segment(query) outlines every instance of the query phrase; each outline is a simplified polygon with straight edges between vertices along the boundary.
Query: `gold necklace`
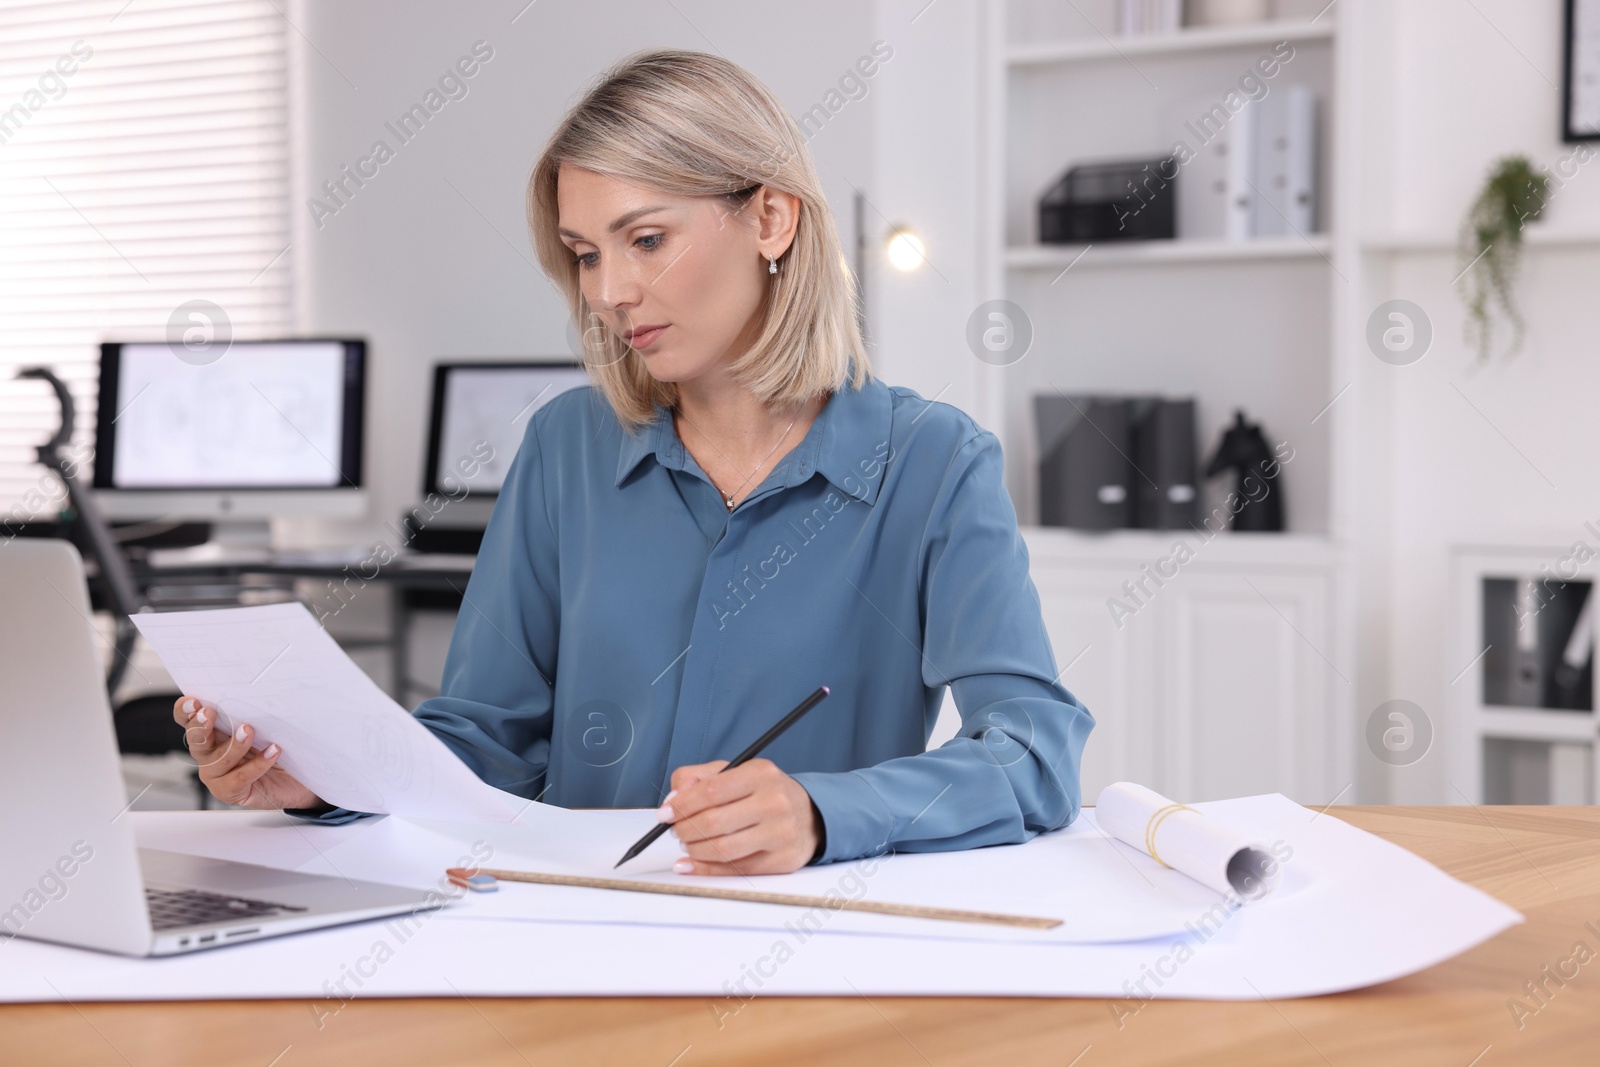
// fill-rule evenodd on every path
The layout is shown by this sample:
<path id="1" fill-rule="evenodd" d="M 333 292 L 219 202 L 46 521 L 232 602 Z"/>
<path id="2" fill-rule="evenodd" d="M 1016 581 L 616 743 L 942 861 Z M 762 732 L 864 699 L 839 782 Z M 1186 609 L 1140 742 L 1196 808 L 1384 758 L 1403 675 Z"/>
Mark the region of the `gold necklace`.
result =
<path id="1" fill-rule="evenodd" d="M 735 506 L 734 498 L 737 494 L 761 468 L 788 436 L 788 434 L 798 420 L 798 412 L 774 445 L 751 472 L 731 491 L 723 491 L 710 476 L 709 471 L 705 471 L 707 478 L 722 497 L 727 510 L 731 512 Z M 695 429 L 722 458 L 728 459 L 693 422 L 689 420 L 680 407 L 676 409 L 678 416 Z"/>

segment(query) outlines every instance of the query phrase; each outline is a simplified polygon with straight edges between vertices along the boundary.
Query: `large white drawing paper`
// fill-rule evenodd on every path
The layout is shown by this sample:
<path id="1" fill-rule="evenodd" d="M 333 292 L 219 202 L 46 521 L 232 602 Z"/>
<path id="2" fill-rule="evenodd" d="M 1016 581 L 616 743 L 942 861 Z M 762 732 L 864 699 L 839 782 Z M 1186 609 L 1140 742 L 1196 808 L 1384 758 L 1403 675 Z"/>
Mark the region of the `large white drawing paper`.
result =
<path id="1" fill-rule="evenodd" d="M 279 765 L 328 803 L 359 811 L 509 823 L 528 802 L 487 785 L 433 734 L 378 687 L 348 656 L 300 603 L 242 608 L 136 615 L 131 619 L 158 654 L 181 690 L 214 704 L 220 711 L 219 728 L 230 732 L 244 722 L 254 727 L 257 747 L 278 743 L 283 753 Z"/>
<path id="2" fill-rule="evenodd" d="M 784 875 L 711 877 L 678 875 L 670 868 L 683 850 L 669 834 L 620 870 L 611 870 L 623 850 L 655 822 L 651 811 L 576 812 L 594 821 L 588 826 L 565 825 L 556 833 L 550 825 L 474 827 L 475 838 L 494 852 L 481 866 L 880 903 L 987 912 L 1060 920 L 1060 925 L 1043 929 L 816 907 L 799 907 L 505 882 L 492 896 L 475 897 L 460 915 L 487 918 L 578 918 L 750 926 L 885 934 L 898 936 L 1080 944 L 1137 940 L 1179 932 L 1189 920 L 1219 900 L 1214 892 L 1173 871 L 1140 868 L 1088 818 L 1028 843 L 968 850 L 883 855 L 800 869 Z M 408 866 L 418 857 L 444 854 L 462 829 L 435 821 L 408 820 L 411 828 L 392 828 Z"/>
<path id="3" fill-rule="evenodd" d="M 821 929 L 690 925 L 671 921 L 676 912 L 661 908 L 653 920 L 579 921 L 602 912 L 581 902 L 624 899 L 632 894 L 567 889 L 566 920 L 474 921 L 516 890 L 561 887 L 503 886 L 499 893 L 464 899 L 440 911 L 231 946 L 227 950 L 148 962 L 20 939 L 6 944 L 1 1001 L 263 998 L 308 998 L 318 1010 L 336 1011 L 352 998 L 401 996 L 634 995 L 706 996 L 718 1011 L 734 1012 L 752 995 L 867 995 L 1088 996 L 1109 998 L 1114 1019 L 1154 998 L 1270 999 L 1331 993 L 1395 979 L 1449 959 L 1522 920 L 1517 911 L 1448 875 L 1405 849 L 1275 795 L 1194 804 L 1251 838 L 1282 844 L 1282 882 L 1269 899 L 1237 908 L 1216 894 L 1177 933 L 1132 943 L 1075 944 L 881 936 L 824 924 Z M 363 878 L 390 878 L 437 864 L 438 857 L 406 858 L 391 855 L 404 820 L 369 820 L 343 827 L 295 826 L 278 813 L 136 813 L 127 813 L 141 844 Z M 1094 870 L 1126 864 L 1195 884 L 1131 847 L 1113 841 L 1073 857 L 1072 878 L 1094 878 Z M 1048 835 L 1016 849 L 1038 857 L 1037 868 L 1016 871 L 1039 881 L 1062 877 Z M 472 827 L 460 826 L 449 847 L 449 863 L 493 847 Z M 989 850 L 950 854 L 951 860 L 974 859 Z M 437 872 L 416 885 L 441 886 Z"/>
<path id="4" fill-rule="evenodd" d="M 1175 802 L 1145 786 L 1121 781 L 1104 787 L 1094 808 L 1098 825 L 1106 832 L 1169 867 L 1192 878 L 1216 892 L 1246 902 L 1263 899 L 1278 884 L 1280 862 L 1266 842 L 1248 839 L 1223 819 L 1202 814 L 1197 808 Z"/>
<path id="5" fill-rule="evenodd" d="M 423 888 L 439 885 L 448 866 L 475 866 L 799 894 L 817 897 L 967 909 L 1061 919 L 1062 925 L 1046 930 L 808 907 L 508 882 L 491 894 L 464 896 L 453 888 L 449 920 L 663 924 L 760 930 L 876 934 L 902 937 L 1085 944 L 1146 939 L 1180 932 L 1191 919 L 1218 901 L 1217 895 L 1187 878 L 1134 856 L 1095 829 L 1092 817 L 1026 845 L 953 852 L 884 856 L 806 868 L 784 875 L 726 879 L 678 875 L 670 870 L 682 847 L 668 834 L 619 871 L 611 869 L 623 851 L 655 822 L 651 812 L 638 810 L 568 810 L 540 804 L 529 807 L 513 825 L 391 818 L 330 828 L 294 823 L 277 813 L 213 818 L 198 835 L 194 824 L 170 823 L 171 835 L 142 838 L 146 846 L 326 874 L 360 868 L 368 879 Z"/>

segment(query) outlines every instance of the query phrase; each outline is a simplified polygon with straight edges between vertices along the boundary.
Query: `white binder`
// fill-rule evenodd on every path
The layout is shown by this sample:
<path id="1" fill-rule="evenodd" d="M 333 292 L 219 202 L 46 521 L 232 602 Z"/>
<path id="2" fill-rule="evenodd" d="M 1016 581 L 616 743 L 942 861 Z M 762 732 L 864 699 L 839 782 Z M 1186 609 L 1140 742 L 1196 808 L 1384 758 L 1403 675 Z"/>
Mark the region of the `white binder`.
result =
<path id="1" fill-rule="evenodd" d="M 1116 16 L 1117 33 L 1126 36 L 1173 33 L 1178 31 L 1182 24 L 1182 0 L 1118 0 Z"/>
<path id="2" fill-rule="evenodd" d="M 1236 113 L 1229 111 L 1219 98 L 1201 98 L 1187 102 L 1171 113 L 1165 125 L 1173 137 L 1188 146 L 1193 155 L 1181 168 L 1178 179 L 1176 233 L 1181 240 L 1245 240 L 1253 235 L 1254 203 L 1253 181 L 1254 129 L 1258 121 L 1257 104 L 1248 103 Z"/>
<path id="3" fill-rule="evenodd" d="M 1254 182 L 1257 132 L 1260 116 L 1259 103 L 1247 103 L 1228 126 L 1229 143 L 1227 149 L 1227 185 L 1228 195 L 1225 217 L 1225 239 L 1232 241 L 1247 240 L 1254 236 L 1257 195 Z"/>
<path id="4" fill-rule="evenodd" d="M 1255 165 L 1252 181 L 1258 194 L 1253 206 L 1253 234 L 1260 237 L 1305 234 L 1315 232 L 1317 208 L 1316 171 L 1317 118 L 1316 97 L 1313 89 L 1302 85 L 1274 86 L 1268 95 L 1247 109 L 1257 111 Z"/>

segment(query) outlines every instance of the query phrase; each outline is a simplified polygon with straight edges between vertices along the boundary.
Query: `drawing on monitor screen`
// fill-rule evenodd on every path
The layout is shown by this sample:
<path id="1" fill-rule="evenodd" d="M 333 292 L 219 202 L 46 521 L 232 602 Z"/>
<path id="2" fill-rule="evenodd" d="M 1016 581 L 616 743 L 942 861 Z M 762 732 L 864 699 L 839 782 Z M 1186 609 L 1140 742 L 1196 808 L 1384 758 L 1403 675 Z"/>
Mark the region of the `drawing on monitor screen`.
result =
<path id="1" fill-rule="evenodd" d="M 164 345 L 130 345 L 124 349 L 118 391 L 117 442 L 112 477 L 119 488 L 294 486 L 335 486 L 339 484 L 344 392 L 344 358 L 341 344 L 234 347 L 223 360 L 199 366 L 174 360 Z"/>
<path id="2" fill-rule="evenodd" d="M 582 367 L 454 367 L 448 377 L 435 476 L 442 490 L 458 494 L 463 486 L 471 493 L 497 493 L 526 431 L 527 423 L 534 413 L 559 394 L 589 381 Z M 493 448 L 488 460 L 482 460 L 484 442 Z M 468 474 L 474 465 L 461 465 L 465 459 L 479 460 L 474 471 Z"/>

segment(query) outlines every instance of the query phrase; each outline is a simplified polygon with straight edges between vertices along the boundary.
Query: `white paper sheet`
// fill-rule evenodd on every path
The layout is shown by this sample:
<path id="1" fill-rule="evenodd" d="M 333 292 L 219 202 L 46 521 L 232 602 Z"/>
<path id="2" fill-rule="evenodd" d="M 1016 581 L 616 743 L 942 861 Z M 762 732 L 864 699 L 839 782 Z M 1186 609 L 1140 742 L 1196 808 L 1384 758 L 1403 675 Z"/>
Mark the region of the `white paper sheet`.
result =
<path id="1" fill-rule="evenodd" d="M 1266 897 L 1278 885 L 1280 862 L 1268 842 L 1247 839 L 1223 818 L 1204 815 L 1191 806 L 1179 804 L 1140 784 L 1121 782 L 1106 786 L 1098 796 L 1095 810 L 1098 824 L 1105 832 L 1226 897 L 1246 904 Z"/>
<path id="2" fill-rule="evenodd" d="M 256 747 L 278 742 L 283 753 L 278 764 L 327 802 L 353 810 L 508 823 L 528 802 L 487 785 L 420 722 L 386 695 L 339 647 L 303 606 L 298 603 L 192 612 L 139 614 L 131 618 L 182 690 L 220 708 L 219 728 L 229 732 L 246 721 L 255 729 Z"/>
<path id="3" fill-rule="evenodd" d="M 840 934 L 830 922 L 821 932 L 611 923 L 471 920 L 482 899 L 453 906 L 408 927 L 372 922 L 160 960 L 138 960 L 20 940 L 0 945 L 0 1001 L 261 998 L 307 998 L 321 1019 L 338 1012 L 353 998 L 380 996 L 644 995 L 705 996 L 728 1026 L 749 995 L 868 995 L 1084 996 L 1109 997 L 1113 1017 L 1138 1011 L 1149 998 L 1266 999 L 1324 994 L 1391 980 L 1446 960 L 1522 920 L 1516 911 L 1387 842 L 1274 795 L 1194 805 L 1257 839 L 1292 844 L 1279 892 L 1251 907 L 1197 911 L 1182 934 L 1126 944 L 1069 945 Z M 270 825 L 268 813 L 131 813 L 141 844 L 169 848 L 184 840 L 244 843 L 259 862 L 373 878 L 398 869 L 364 860 L 361 840 L 378 826 L 304 829 Z M 1161 874 L 1155 861 L 1117 842 L 1129 861 Z M 1115 855 L 1103 855 L 1091 863 L 1122 863 Z M 1048 837 L 1020 848 L 1043 851 Z"/>

